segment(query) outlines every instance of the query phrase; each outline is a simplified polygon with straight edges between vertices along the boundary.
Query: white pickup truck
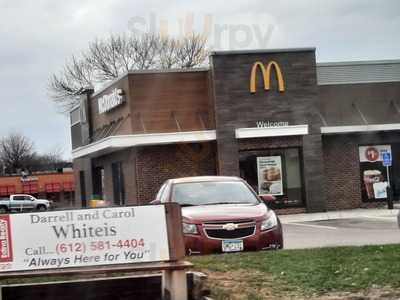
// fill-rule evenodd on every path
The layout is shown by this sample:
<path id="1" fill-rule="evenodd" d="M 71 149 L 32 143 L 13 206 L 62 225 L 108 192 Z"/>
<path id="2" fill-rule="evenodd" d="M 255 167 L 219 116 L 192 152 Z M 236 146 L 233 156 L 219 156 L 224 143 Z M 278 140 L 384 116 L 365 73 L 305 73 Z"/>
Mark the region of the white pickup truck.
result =
<path id="1" fill-rule="evenodd" d="M 50 208 L 50 200 L 38 199 L 30 195 L 24 194 L 16 194 L 14 195 L 10 195 L 10 198 L 0 199 L 0 213 L 5 213 L 13 211 L 20 211 L 35 210 L 44 211 Z"/>

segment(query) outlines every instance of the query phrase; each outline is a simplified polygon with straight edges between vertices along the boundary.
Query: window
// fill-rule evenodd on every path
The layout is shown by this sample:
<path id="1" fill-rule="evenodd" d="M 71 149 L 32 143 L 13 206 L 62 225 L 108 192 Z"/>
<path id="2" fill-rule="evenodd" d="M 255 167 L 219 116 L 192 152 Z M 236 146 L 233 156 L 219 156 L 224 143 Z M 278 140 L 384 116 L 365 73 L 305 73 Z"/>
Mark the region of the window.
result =
<path id="1" fill-rule="evenodd" d="M 13 199 L 13 200 L 18 201 L 24 201 L 25 200 L 25 196 L 21 195 L 16 195 L 18 196 L 14 196 Z"/>
<path id="2" fill-rule="evenodd" d="M 251 204 L 255 205 L 260 203 L 255 196 L 247 186 L 242 182 L 212 182 L 206 181 L 208 182 L 196 182 L 175 184 L 173 187 L 172 201 L 180 204 L 181 205 L 201 205 L 224 204 Z"/>
<path id="3" fill-rule="evenodd" d="M 163 204 L 164 203 L 168 202 L 170 193 L 170 189 L 171 189 L 169 184 L 166 183 L 165 188 L 163 190 L 161 195 L 159 196 L 161 197 L 160 200 Z"/>
<path id="4" fill-rule="evenodd" d="M 302 164 L 299 148 L 286 148 L 284 149 L 265 149 L 246 151 L 240 152 L 240 176 L 246 180 L 258 194 L 271 194 L 275 196 L 276 200 L 273 205 L 276 208 L 304 206 L 303 191 Z"/>
<path id="5" fill-rule="evenodd" d="M 161 196 L 166 186 L 166 183 L 164 183 L 161 187 L 156 196 L 155 200 L 157 200 L 161 201 Z"/>
<path id="6" fill-rule="evenodd" d="M 102 167 L 95 167 L 93 171 L 93 191 L 95 195 L 99 197 L 99 199 L 106 200 L 105 198 L 104 185 L 104 175 L 105 177 L 104 168 Z"/>
<path id="7" fill-rule="evenodd" d="M 80 107 L 78 107 L 76 108 L 70 112 L 70 118 L 71 126 L 75 125 L 76 124 L 80 123 L 81 119 L 80 114 L 81 116 L 81 112 Z"/>
<path id="8" fill-rule="evenodd" d="M 364 202 L 387 201 L 387 189 L 390 179 L 390 186 L 394 187 L 393 178 L 394 178 L 393 174 L 396 169 L 392 164 L 385 166 L 384 161 L 384 156 L 388 155 L 392 158 L 392 145 L 386 144 L 388 145 L 365 145 L 359 146 L 360 175 L 361 183 L 361 189 L 362 199 Z"/>
<path id="9" fill-rule="evenodd" d="M 84 171 L 80 171 L 79 173 L 80 187 L 80 193 L 81 197 L 82 207 L 86 207 L 87 205 L 86 190 L 85 175 Z"/>
<path id="10" fill-rule="evenodd" d="M 302 202 L 302 184 L 301 167 L 300 169 L 301 164 L 299 154 L 299 150 L 295 148 L 290 149 L 285 149 L 285 164 L 286 184 L 287 200 L 287 204 L 291 204 L 294 205 L 298 204 Z"/>
<path id="11" fill-rule="evenodd" d="M 87 122 L 86 115 L 86 107 L 84 98 L 81 98 L 80 103 L 79 112 L 80 116 L 80 120 L 82 123 L 86 123 Z"/>
<path id="12" fill-rule="evenodd" d="M 114 204 L 119 205 L 125 205 L 125 197 L 124 180 L 122 164 L 122 162 L 114 162 L 116 163 L 112 163 L 112 170 L 113 188 L 114 200 Z"/>
<path id="13" fill-rule="evenodd" d="M 74 204 L 74 192 L 68 191 L 66 192 L 64 192 L 64 200 L 68 205 L 69 206 L 73 206 Z"/>
<path id="14" fill-rule="evenodd" d="M 60 201 L 60 194 L 62 193 L 49 192 L 47 193 L 46 194 L 46 199 L 53 201 L 55 203 L 61 202 Z"/>

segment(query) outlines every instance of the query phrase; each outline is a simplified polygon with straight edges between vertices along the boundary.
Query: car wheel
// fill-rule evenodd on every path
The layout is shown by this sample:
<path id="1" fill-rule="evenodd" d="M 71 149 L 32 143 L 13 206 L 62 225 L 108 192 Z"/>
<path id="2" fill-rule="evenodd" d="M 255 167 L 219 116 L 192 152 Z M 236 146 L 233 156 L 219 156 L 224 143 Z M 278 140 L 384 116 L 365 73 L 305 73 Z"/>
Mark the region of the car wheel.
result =
<path id="1" fill-rule="evenodd" d="M 40 206 L 37 206 L 37 210 L 42 211 L 46 211 L 47 210 L 46 206 L 42 205 L 38 205 Z"/>
<path id="2" fill-rule="evenodd" d="M 0 214 L 4 214 L 8 212 L 8 209 L 6 207 L 2 206 L 1 208 L 0 206 Z"/>

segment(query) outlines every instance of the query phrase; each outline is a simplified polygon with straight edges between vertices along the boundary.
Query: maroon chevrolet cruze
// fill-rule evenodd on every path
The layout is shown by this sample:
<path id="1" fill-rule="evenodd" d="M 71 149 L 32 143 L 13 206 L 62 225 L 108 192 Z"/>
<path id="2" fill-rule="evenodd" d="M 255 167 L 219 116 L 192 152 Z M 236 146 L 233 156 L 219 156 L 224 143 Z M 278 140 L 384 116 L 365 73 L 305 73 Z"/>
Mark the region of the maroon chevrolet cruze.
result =
<path id="1" fill-rule="evenodd" d="M 235 177 L 210 176 L 190 177 L 167 180 L 160 189 L 153 204 L 160 204 L 168 202 L 178 202 L 182 208 L 183 228 L 186 250 L 188 255 L 224 252 L 252 251 L 283 248 L 283 240 L 281 223 L 276 215 L 264 202 L 271 198 L 266 197 L 260 198 L 248 184 L 242 179 Z"/>

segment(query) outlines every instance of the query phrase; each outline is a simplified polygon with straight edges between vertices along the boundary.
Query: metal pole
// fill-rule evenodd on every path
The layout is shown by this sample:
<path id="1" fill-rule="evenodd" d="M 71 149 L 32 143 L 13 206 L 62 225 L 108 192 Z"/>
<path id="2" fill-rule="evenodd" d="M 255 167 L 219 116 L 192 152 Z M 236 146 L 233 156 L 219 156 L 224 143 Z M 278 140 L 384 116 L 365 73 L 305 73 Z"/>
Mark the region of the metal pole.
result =
<path id="1" fill-rule="evenodd" d="M 387 164 L 386 168 L 387 174 L 387 179 L 388 185 L 390 188 L 390 178 L 389 171 L 389 167 Z"/>
<path id="2" fill-rule="evenodd" d="M 389 166 L 386 166 L 387 174 L 387 197 L 388 209 L 393 209 L 393 202 L 392 191 L 390 183 L 389 170 Z"/>

